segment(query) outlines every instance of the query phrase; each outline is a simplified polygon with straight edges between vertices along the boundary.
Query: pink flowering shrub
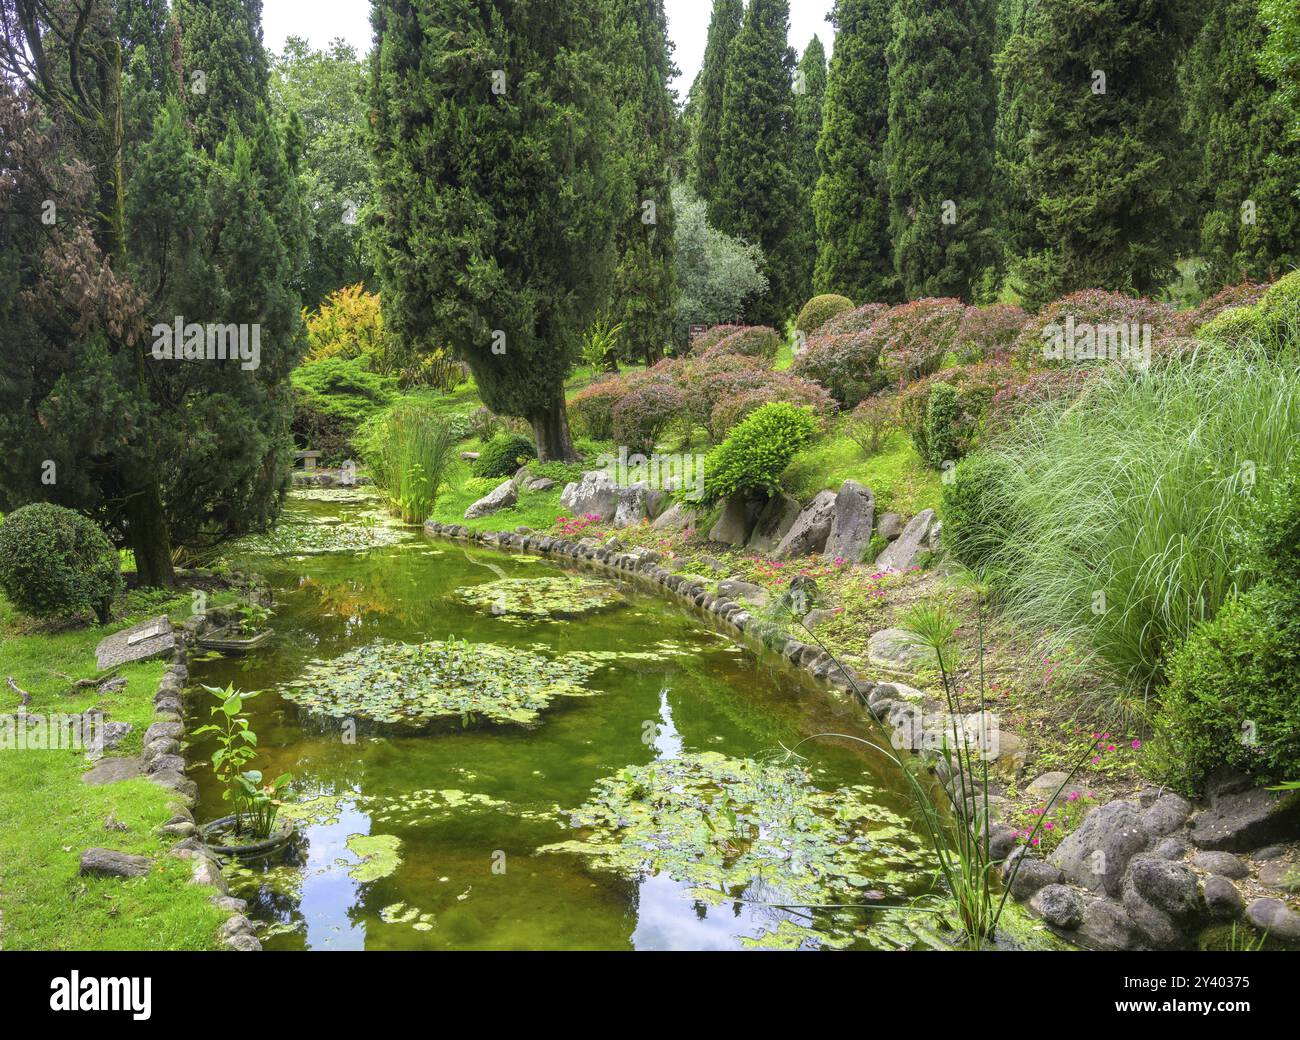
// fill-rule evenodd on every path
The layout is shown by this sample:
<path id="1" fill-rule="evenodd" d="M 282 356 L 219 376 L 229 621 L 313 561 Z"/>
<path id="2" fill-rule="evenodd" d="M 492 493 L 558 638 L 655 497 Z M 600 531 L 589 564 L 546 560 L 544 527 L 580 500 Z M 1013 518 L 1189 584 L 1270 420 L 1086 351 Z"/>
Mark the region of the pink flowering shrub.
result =
<path id="1" fill-rule="evenodd" d="M 585 514 L 579 517 L 569 517 L 564 515 L 558 516 L 554 524 L 563 537 L 575 537 L 580 535 L 588 529 L 601 523 L 601 517 L 597 514 Z"/>

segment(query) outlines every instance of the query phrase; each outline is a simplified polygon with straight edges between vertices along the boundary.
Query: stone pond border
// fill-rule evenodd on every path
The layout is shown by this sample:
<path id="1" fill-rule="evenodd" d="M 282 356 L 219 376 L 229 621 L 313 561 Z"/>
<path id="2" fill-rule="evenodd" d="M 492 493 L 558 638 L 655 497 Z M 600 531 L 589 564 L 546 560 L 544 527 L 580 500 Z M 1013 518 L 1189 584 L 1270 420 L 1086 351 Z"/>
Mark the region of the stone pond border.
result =
<path id="1" fill-rule="evenodd" d="M 994 821 L 990 828 L 991 852 L 1008 865 L 1025 856 L 1010 893 L 1059 937 L 1078 946 L 1099 950 L 1186 948 L 1203 927 L 1243 920 L 1289 943 L 1300 943 L 1300 916 L 1276 898 L 1256 898 L 1247 906 L 1233 883 L 1221 875 L 1224 868 L 1203 851 L 1182 864 L 1189 850 L 1254 850 L 1258 861 L 1280 854 L 1272 843 L 1300 838 L 1300 796 L 1279 800 L 1237 776 L 1226 774 L 1212 779 L 1207 805 L 1199 808 L 1177 794 L 1151 789 L 1140 792 L 1137 801 L 1116 800 L 1097 807 L 1046 861 L 1017 848 L 1014 828 Z M 733 639 L 752 649 L 764 647 L 815 680 L 844 703 L 864 709 L 894 735 L 910 720 L 910 710 L 923 695 L 902 683 L 870 681 L 817 646 L 786 635 L 736 602 L 714 594 L 703 579 L 669 571 L 654 550 L 605 545 L 593 538 L 574 540 L 530 531 L 475 531 L 463 525 L 429 520 L 423 525 L 427 535 L 504 551 L 542 555 L 654 586 L 716 619 Z M 937 751 L 918 751 L 952 798 L 959 779 Z M 1099 849 L 1107 858 L 1107 866 L 1095 874 Z M 1021 754 L 1017 739 L 1008 758 Z"/>

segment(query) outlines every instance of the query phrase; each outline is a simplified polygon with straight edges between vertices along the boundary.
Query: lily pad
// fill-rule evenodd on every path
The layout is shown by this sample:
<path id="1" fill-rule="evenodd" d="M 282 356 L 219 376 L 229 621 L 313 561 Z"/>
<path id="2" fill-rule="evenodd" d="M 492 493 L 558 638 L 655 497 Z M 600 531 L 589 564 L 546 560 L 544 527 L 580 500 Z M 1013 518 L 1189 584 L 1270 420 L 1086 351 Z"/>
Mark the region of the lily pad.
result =
<path id="1" fill-rule="evenodd" d="M 528 620 L 570 619 L 622 606 L 628 601 L 616 587 L 608 583 L 575 576 L 559 576 L 531 579 L 505 579 L 460 589 L 453 594 L 454 598 L 467 605 L 499 617 Z"/>
<path id="2" fill-rule="evenodd" d="M 917 877 L 934 868 L 929 851 L 901 817 L 876 801 L 874 788 L 858 785 L 827 791 L 815 787 L 807 770 L 796 763 L 733 759 L 714 752 L 701 752 L 625 769 L 598 782 L 589 801 L 569 813 L 571 826 L 582 831 L 579 838 L 541 847 L 540 852 L 578 854 L 596 868 L 638 878 L 662 874 L 691 887 L 691 897 L 717 903 L 739 900 L 764 903 L 777 908 L 859 908 L 903 901 Z M 816 928 L 820 945 L 844 945 L 853 940 L 845 925 L 831 916 Z M 792 925 L 754 942 L 788 949 L 813 940 Z"/>
<path id="3" fill-rule="evenodd" d="M 378 510 L 341 517 L 318 517 L 307 511 L 286 509 L 272 529 L 264 534 L 249 535 L 230 543 L 223 556 L 228 560 L 244 554 L 275 556 L 313 555 L 335 552 L 354 552 L 393 545 L 412 538 L 412 533 Z"/>
<path id="4" fill-rule="evenodd" d="M 383 725 L 422 730 L 439 721 L 460 720 L 466 725 L 480 718 L 497 723 L 533 724 L 556 697 L 586 697 L 598 692 L 581 685 L 595 668 L 587 662 L 562 657 L 554 659 L 532 652 L 495 645 L 452 641 L 417 644 L 375 643 L 306 667 L 298 678 L 284 688 L 284 697 L 308 711 L 334 718 L 359 718 Z"/>
<path id="5" fill-rule="evenodd" d="M 362 882 L 374 881 L 392 874 L 402 862 L 399 853 L 401 841 L 397 836 L 384 834 L 376 835 L 353 834 L 347 839 L 346 846 L 361 858 L 360 862 L 350 867 L 348 874 L 355 880 Z"/>

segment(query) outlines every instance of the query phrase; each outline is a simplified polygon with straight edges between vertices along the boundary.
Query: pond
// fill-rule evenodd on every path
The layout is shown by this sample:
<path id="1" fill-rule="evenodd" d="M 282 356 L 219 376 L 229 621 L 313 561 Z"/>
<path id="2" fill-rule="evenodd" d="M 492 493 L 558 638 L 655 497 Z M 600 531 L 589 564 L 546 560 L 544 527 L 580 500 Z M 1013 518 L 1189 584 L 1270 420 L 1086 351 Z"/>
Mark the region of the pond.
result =
<path id="1" fill-rule="evenodd" d="M 274 637 L 246 656 L 194 655 L 191 682 L 261 691 L 248 705 L 264 774 L 293 773 L 288 796 L 304 837 L 291 861 L 227 869 L 234 894 L 246 900 L 267 949 L 571 949 L 896 948 L 913 943 L 912 914 L 895 910 L 930 891 L 934 873 L 924 845 L 909 822 L 902 782 L 889 766 L 847 741 L 817 739 L 786 753 L 807 736 L 828 732 L 871 735 L 857 715 L 772 655 L 739 647 L 702 616 L 653 594 L 550 563 L 436 540 L 382 520 L 373 500 L 295 495 L 277 537 L 249 542 L 231 559 L 267 577 L 275 596 Z M 206 761 L 214 746 L 198 737 L 186 748 L 200 789 L 199 819 L 227 813 Z M 466 689 L 517 698 L 494 717 L 490 697 L 465 705 Z M 190 696 L 191 728 L 207 719 L 207 694 Z M 440 680 L 451 705 L 419 699 Z"/>

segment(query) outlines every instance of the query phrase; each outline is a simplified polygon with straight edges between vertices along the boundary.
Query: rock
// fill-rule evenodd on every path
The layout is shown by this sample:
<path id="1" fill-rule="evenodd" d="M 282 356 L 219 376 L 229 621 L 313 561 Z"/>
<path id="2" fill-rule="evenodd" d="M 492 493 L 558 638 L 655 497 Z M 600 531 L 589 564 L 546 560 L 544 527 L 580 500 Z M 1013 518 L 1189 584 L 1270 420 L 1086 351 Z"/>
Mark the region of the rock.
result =
<path id="1" fill-rule="evenodd" d="M 152 861 L 146 856 L 131 855 L 108 849 L 93 847 L 85 850 L 81 853 L 79 872 L 82 876 L 111 877 L 130 878 L 143 876 L 149 871 Z"/>
<path id="2" fill-rule="evenodd" d="M 164 772 L 184 773 L 185 765 L 184 759 L 178 755 L 165 754 L 154 757 L 150 762 L 147 768 L 149 774 Z"/>
<path id="3" fill-rule="evenodd" d="M 1180 839 L 1171 837 L 1163 840 L 1154 847 L 1151 854 L 1163 859 L 1174 861 L 1181 861 L 1186 853 L 1186 846 Z"/>
<path id="4" fill-rule="evenodd" d="M 1246 909 L 1247 920 L 1254 926 L 1274 938 L 1293 943 L 1300 941 L 1300 916 L 1288 908 L 1281 900 L 1269 896 L 1253 900 Z"/>
<path id="5" fill-rule="evenodd" d="M 1082 919 L 1076 936 L 1081 943 L 1094 950 L 1114 951 L 1131 949 L 1134 945 L 1134 936 L 1131 922 L 1122 907 L 1105 898 L 1096 898 L 1086 902 Z"/>
<path id="6" fill-rule="evenodd" d="M 144 763 L 140 757 L 114 757 L 101 758 L 89 771 L 82 775 L 82 781 L 88 785 L 97 786 L 137 777 L 144 774 Z"/>
<path id="7" fill-rule="evenodd" d="M 169 755 L 179 755 L 181 748 L 179 742 L 173 739 L 159 739 L 146 746 L 140 758 L 142 763 L 146 767 L 160 756 Z"/>
<path id="8" fill-rule="evenodd" d="M 1007 780 L 1013 780 L 1024 766 L 1027 756 L 1023 739 L 1012 731 L 992 730 L 992 744 L 988 751 L 994 755 L 990 770 L 991 774 Z M 969 730 L 978 741 L 978 713 L 967 717 L 975 720 L 973 729 Z"/>
<path id="9" fill-rule="evenodd" d="M 1249 871 L 1245 863 L 1231 853 L 1211 851 L 1204 851 L 1197 854 L 1190 861 L 1191 866 L 1209 873 L 1237 879 L 1246 877 Z"/>
<path id="10" fill-rule="evenodd" d="M 1300 838 L 1300 797 L 1294 791 L 1281 797 L 1260 787 L 1245 790 L 1229 789 L 1211 795 L 1211 807 L 1193 817 L 1190 834 L 1192 841 L 1201 848 L 1231 851 L 1245 851 L 1267 843 L 1292 841 Z"/>
<path id="11" fill-rule="evenodd" d="M 860 563 L 872 536 L 875 504 L 872 491 L 854 480 L 846 480 L 836 495 L 832 522 L 822 555 L 831 560 L 841 559 L 851 564 Z"/>
<path id="12" fill-rule="evenodd" d="M 1204 907 L 1197 875 L 1186 865 L 1147 855 L 1137 855 L 1131 860 L 1126 881 L 1146 902 L 1177 920 L 1184 922 L 1194 921 L 1203 915 Z"/>
<path id="13" fill-rule="evenodd" d="M 877 533 L 888 542 L 892 542 L 901 535 L 904 527 L 901 515 L 895 512 L 889 512 L 881 515 L 877 522 Z"/>
<path id="14" fill-rule="evenodd" d="M 1238 917 L 1244 904 L 1240 892 L 1232 882 L 1223 876 L 1214 875 L 1205 879 L 1202 888 L 1202 895 L 1208 911 L 1212 917 L 1218 920 L 1229 920 Z"/>
<path id="15" fill-rule="evenodd" d="M 639 482 L 626 488 L 620 489 L 618 504 L 615 511 L 614 526 L 619 529 L 638 525 L 649 518 L 647 498 L 650 489 L 648 483 Z"/>
<path id="16" fill-rule="evenodd" d="M 777 547 L 773 555 L 779 558 L 789 558 L 800 557 L 821 552 L 825 547 L 833 522 L 837 495 L 829 490 L 818 493 L 809 505 L 803 509 Z"/>
<path id="17" fill-rule="evenodd" d="M 534 493 L 548 491 L 557 486 L 557 482 L 551 478 L 543 477 L 536 477 L 526 482 L 525 489 L 529 492 Z"/>
<path id="18" fill-rule="evenodd" d="M 663 511 L 651 524 L 652 530 L 673 531 L 680 531 L 692 529 L 696 526 L 696 517 L 694 511 L 683 502 L 674 502 Z"/>
<path id="19" fill-rule="evenodd" d="M 597 515 L 603 522 L 613 518 L 619 502 L 619 490 L 608 473 L 602 470 L 584 472 L 580 482 L 568 485 L 561 497 L 561 504 L 575 516 Z"/>
<path id="20" fill-rule="evenodd" d="M 769 598 L 767 591 L 758 585 L 738 579 L 725 579 L 717 583 L 717 595 L 725 600 L 745 600 L 756 605 L 765 604 Z"/>
<path id="21" fill-rule="evenodd" d="M 1277 889 L 1292 893 L 1300 892 L 1300 866 L 1280 859 L 1266 862 L 1258 871 L 1258 881 L 1267 888 Z"/>
<path id="22" fill-rule="evenodd" d="M 194 781 L 175 771 L 162 771 L 150 775 L 150 779 L 155 783 L 167 789 L 174 791 L 179 795 L 192 801 L 197 798 L 197 786 Z"/>
<path id="23" fill-rule="evenodd" d="M 1002 861 L 1007 859 L 1015 849 L 1017 841 L 1016 829 L 1004 824 L 996 823 L 989 829 L 989 856 L 994 861 Z"/>
<path id="24" fill-rule="evenodd" d="M 1143 811 L 1141 819 L 1143 826 L 1153 838 L 1163 837 L 1181 828 L 1191 814 L 1192 807 L 1188 801 L 1177 794 L 1168 793 L 1159 797 L 1150 807 Z"/>
<path id="25" fill-rule="evenodd" d="M 764 504 L 755 519 L 753 530 L 746 546 L 756 553 L 764 555 L 774 552 L 796 521 L 800 513 L 800 505 L 794 498 L 783 493 L 779 493 Z"/>
<path id="26" fill-rule="evenodd" d="M 176 697 L 157 697 L 154 702 L 155 710 L 162 712 L 170 711 L 179 716 L 182 715 L 182 708 L 180 700 Z"/>
<path id="27" fill-rule="evenodd" d="M 255 936 L 248 934 L 237 934 L 225 940 L 223 944 L 226 948 L 236 952 L 259 952 L 263 949 L 260 942 Z"/>
<path id="28" fill-rule="evenodd" d="M 868 662 L 877 667 L 895 671 L 912 672 L 919 668 L 933 666 L 936 662 L 934 653 L 930 648 L 918 645 L 910 634 L 901 629 L 889 628 L 873 633 L 868 639 Z"/>
<path id="29" fill-rule="evenodd" d="M 835 617 L 835 611 L 823 609 L 814 609 L 807 614 L 802 620 L 802 624 L 809 630 L 813 630 Z"/>
<path id="30" fill-rule="evenodd" d="M 470 520 L 491 515 L 503 509 L 514 506 L 518 502 L 519 488 L 513 479 L 503 482 L 487 495 L 472 503 L 465 511 L 464 518 Z"/>
<path id="31" fill-rule="evenodd" d="M 526 464 L 517 469 L 511 480 L 517 488 L 523 487 L 531 477 L 528 466 Z"/>
<path id="32" fill-rule="evenodd" d="M 1041 889 L 1048 886 L 1062 887 L 1063 875 L 1060 869 L 1040 859 L 1030 857 L 1022 858 L 1013 878 L 1011 872 L 1015 867 L 1015 861 L 1009 861 L 1003 868 L 1004 879 L 1010 879 L 1011 893 L 1017 899 L 1023 901 L 1029 898 Z"/>
<path id="33" fill-rule="evenodd" d="M 722 514 L 709 533 L 708 537 L 710 541 L 737 546 L 746 545 L 751 517 L 753 513 L 751 504 L 743 494 L 733 494 L 725 500 Z"/>
<path id="34" fill-rule="evenodd" d="M 180 722 L 164 721 L 154 723 L 146 730 L 143 741 L 146 746 L 160 738 L 179 740 L 184 734 L 184 726 Z"/>
<path id="35" fill-rule="evenodd" d="M 227 883 L 218 861 L 210 855 L 199 854 L 194 856 L 190 884 L 204 885 L 216 888 L 220 895 L 228 895 Z"/>
<path id="36" fill-rule="evenodd" d="M 220 926 L 219 933 L 220 937 L 224 939 L 237 935 L 251 935 L 254 930 L 253 922 L 241 913 L 236 913 L 229 918 Z"/>
<path id="37" fill-rule="evenodd" d="M 1047 885 L 1036 892 L 1031 901 L 1031 905 L 1045 921 L 1059 928 L 1069 930 L 1077 929 L 1083 922 L 1085 909 L 1082 897 L 1073 889 L 1065 885 L 1056 883 Z"/>
<path id="38" fill-rule="evenodd" d="M 719 560 L 710 556 L 703 556 L 698 561 L 700 565 L 707 568 L 717 575 L 726 575 L 729 571 L 728 565 Z"/>
<path id="39" fill-rule="evenodd" d="M 220 909 L 233 913 L 242 914 L 247 910 L 247 901 L 235 897 L 218 895 L 211 898 L 209 902 Z"/>
<path id="40" fill-rule="evenodd" d="M 1026 785 L 1025 792 L 1041 800 L 1045 800 L 1052 795 L 1068 781 L 1068 775 L 1064 772 L 1054 771 L 1042 774 Z"/>
<path id="41" fill-rule="evenodd" d="M 1262 862 L 1273 859 L 1279 858 L 1285 854 L 1285 850 L 1282 846 L 1274 845 L 1270 845 L 1259 849 L 1252 853 L 1252 859 L 1258 862 Z"/>
<path id="42" fill-rule="evenodd" d="M 936 515 L 932 509 L 925 509 L 906 524 L 899 537 L 877 556 L 875 564 L 879 570 L 894 572 L 906 571 L 915 566 L 922 555 L 927 552 L 926 542 Z"/>
<path id="43" fill-rule="evenodd" d="M 199 834 L 198 828 L 193 822 L 180 822 L 164 824 L 156 829 L 155 833 L 161 836 L 165 836 L 181 838 L 187 838 Z"/>
<path id="44" fill-rule="evenodd" d="M 1129 860 L 1147 846 L 1150 837 L 1142 826 L 1138 806 L 1126 801 L 1117 800 L 1102 805 L 1087 815 L 1071 834 L 1067 836 L 1048 860 L 1062 869 L 1067 880 L 1093 891 L 1103 891 L 1112 896 L 1119 896 Z"/>
<path id="45" fill-rule="evenodd" d="M 131 723 L 116 721 L 106 722 L 101 731 L 101 743 L 99 748 L 101 752 L 115 749 L 122 741 L 128 735 L 133 731 L 134 727 Z"/>

